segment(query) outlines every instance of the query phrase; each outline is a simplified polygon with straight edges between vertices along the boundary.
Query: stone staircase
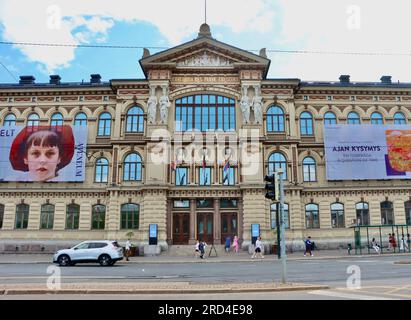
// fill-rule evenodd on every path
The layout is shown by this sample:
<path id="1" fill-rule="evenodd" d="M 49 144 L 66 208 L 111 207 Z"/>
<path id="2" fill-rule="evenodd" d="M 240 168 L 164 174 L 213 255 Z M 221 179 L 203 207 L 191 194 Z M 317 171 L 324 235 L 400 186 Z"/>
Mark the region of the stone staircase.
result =
<path id="1" fill-rule="evenodd" d="M 194 257 L 195 251 L 195 245 L 172 245 L 170 246 L 169 246 L 167 251 L 162 251 L 161 253 L 162 255 L 179 256 L 183 256 L 187 257 L 191 256 Z M 219 256 L 225 253 L 224 246 L 225 245 L 219 244 L 214 246 Z M 206 246 L 205 253 L 208 256 L 210 249 L 212 245 L 211 244 Z M 215 253 L 213 249 L 211 252 L 211 256 L 215 255 Z"/>

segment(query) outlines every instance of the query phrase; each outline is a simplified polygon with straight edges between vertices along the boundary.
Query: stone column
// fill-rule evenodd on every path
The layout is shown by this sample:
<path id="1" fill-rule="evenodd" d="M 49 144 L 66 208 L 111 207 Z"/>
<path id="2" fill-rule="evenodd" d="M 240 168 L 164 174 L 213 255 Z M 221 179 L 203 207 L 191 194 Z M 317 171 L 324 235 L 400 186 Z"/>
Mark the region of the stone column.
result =
<path id="1" fill-rule="evenodd" d="M 91 222 L 92 210 L 92 205 L 90 202 L 91 198 L 90 200 L 87 200 L 87 202 L 80 203 L 80 207 L 79 226 L 79 230 L 91 230 L 91 226 L 92 220 Z"/>
<path id="2" fill-rule="evenodd" d="M 397 199 L 393 201 L 394 219 L 394 223 L 397 224 L 406 224 L 405 211 L 404 201 L 401 199 Z"/>
<path id="3" fill-rule="evenodd" d="M 237 235 L 239 239 L 239 243 L 241 246 L 243 239 L 243 232 L 244 228 L 243 223 L 244 223 L 243 214 L 243 201 L 242 197 L 238 199 L 238 228 Z"/>
<path id="4" fill-rule="evenodd" d="M 189 221 L 190 221 L 189 240 L 189 244 L 195 244 L 196 240 L 196 225 L 197 221 L 196 210 L 196 200 L 194 199 L 190 199 L 190 217 Z"/>
<path id="5" fill-rule="evenodd" d="M 320 228 L 323 229 L 330 229 L 331 227 L 331 211 L 329 202 L 325 201 L 320 201 L 319 206 L 319 220 Z"/>
<path id="6" fill-rule="evenodd" d="M 40 220 L 41 208 L 41 204 L 37 202 L 32 202 L 30 205 L 29 211 L 28 230 L 39 230 L 40 226 Z"/>
<path id="7" fill-rule="evenodd" d="M 220 207 L 220 203 L 218 198 L 215 198 L 214 201 L 214 231 L 214 244 L 220 244 L 221 242 L 221 222 Z"/>

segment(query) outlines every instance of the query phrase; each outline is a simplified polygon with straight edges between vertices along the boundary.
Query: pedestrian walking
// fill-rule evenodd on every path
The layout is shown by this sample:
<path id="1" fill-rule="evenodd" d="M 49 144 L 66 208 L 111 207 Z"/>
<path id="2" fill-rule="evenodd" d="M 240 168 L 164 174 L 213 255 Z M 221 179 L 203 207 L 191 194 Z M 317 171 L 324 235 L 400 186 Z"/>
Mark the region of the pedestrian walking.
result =
<path id="1" fill-rule="evenodd" d="M 129 261 L 129 257 L 131 252 L 131 243 L 129 239 L 126 242 L 125 247 L 125 251 L 126 261 Z"/>
<path id="2" fill-rule="evenodd" d="M 404 234 L 402 234 L 400 242 L 400 253 L 401 251 L 405 252 L 406 248 L 408 251 L 408 247 L 406 243 Z"/>
<path id="3" fill-rule="evenodd" d="M 386 250 L 389 250 L 393 248 L 393 238 L 391 234 L 392 233 L 389 233 L 388 242 L 388 249 Z"/>
<path id="4" fill-rule="evenodd" d="M 262 259 L 265 257 L 262 254 L 262 246 L 261 235 L 256 241 L 255 246 L 255 250 L 252 256 L 252 259 L 256 258 L 258 256 Z"/>
<path id="5" fill-rule="evenodd" d="M 226 236 L 225 241 L 225 251 L 228 253 L 230 251 L 231 243 L 231 238 L 230 236 Z"/>
<path id="6" fill-rule="evenodd" d="M 197 240 L 196 239 L 195 250 L 195 258 L 199 257 L 200 255 L 199 244 L 201 243 Z"/>
<path id="7" fill-rule="evenodd" d="M 236 253 L 238 252 L 238 248 L 239 246 L 238 241 L 238 237 L 236 236 L 234 236 L 233 242 L 232 247 L 233 245 L 233 252 Z"/>
<path id="8" fill-rule="evenodd" d="M 374 239 L 376 238 L 373 238 L 371 244 L 371 245 L 378 254 L 380 254 L 380 248 L 376 240 Z"/>
<path id="9" fill-rule="evenodd" d="M 199 244 L 200 256 L 201 259 L 204 259 L 205 249 L 207 245 L 206 242 L 201 240 Z"/>
<path id="10" fill-rule="evenodd" d="M 392 236 L 392 243 L 393 251 L 395 252 L 397 245 L 396 239 L 395 237 L 395 233 L 393 233 Z"/>
<path id="11" fill-rule="evenodd" d="M 305 244 L 305 247 L 304 256 L 306 256 L 307 252 L 311 255 L 309 256 L 313 256 L 313 253 L 311 251 L 312 245 L 311 238 L 309 235 L 305 241 L 304 240 Z"/>
<path id="12" fill-rule="evenodd" d="M 406 239 L 407 243 L 408 251 L 411 247 L 411 242 L 410 235 L 408 232 L 407 237 L 407 241 Z"/>

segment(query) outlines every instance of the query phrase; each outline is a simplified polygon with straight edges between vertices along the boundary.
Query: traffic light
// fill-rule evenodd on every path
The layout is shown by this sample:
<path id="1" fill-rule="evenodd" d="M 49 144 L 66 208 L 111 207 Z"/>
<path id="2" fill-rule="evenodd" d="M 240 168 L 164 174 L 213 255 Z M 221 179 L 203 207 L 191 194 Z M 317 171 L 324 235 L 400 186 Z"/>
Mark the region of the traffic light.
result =
<path id="1" fill-rule="evenodd" d="M 266 175 L 264 180 L 267 182 L 265 187 L 266 191 L 265 198 L 275 201 L 278 201 L 279 199 L 278 179 L 277 174 L 273 173 L 275 174 L 270 175 Z"/>

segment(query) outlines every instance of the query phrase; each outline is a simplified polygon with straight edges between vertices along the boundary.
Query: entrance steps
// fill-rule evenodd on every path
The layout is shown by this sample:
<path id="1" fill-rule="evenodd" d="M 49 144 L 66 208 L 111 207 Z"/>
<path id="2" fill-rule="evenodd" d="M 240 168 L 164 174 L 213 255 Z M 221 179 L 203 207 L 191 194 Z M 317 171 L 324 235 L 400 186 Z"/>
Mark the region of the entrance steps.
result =
<path id="1" fill-rule="evenodd" d="M 170 246 L 169 246 L 167 251 L 162 251 L 161 253 L 162 255 L 179 256 L 193 256 L 194 258 L 195 252 L 195 245 L 172 245 Z M 214 245 L 215 250 L 216 248 L 217 254 L 219 256 L 225 253 L 224 245 L 220 244 L 216 245 Z M 210 250 L 212 246 L 210 243 L 206 248 L 205 251 L 205 255 L 209 255 Z M 215 253 L 213 249 L 211 252 L 211 256 L 215 255 Z"/>

